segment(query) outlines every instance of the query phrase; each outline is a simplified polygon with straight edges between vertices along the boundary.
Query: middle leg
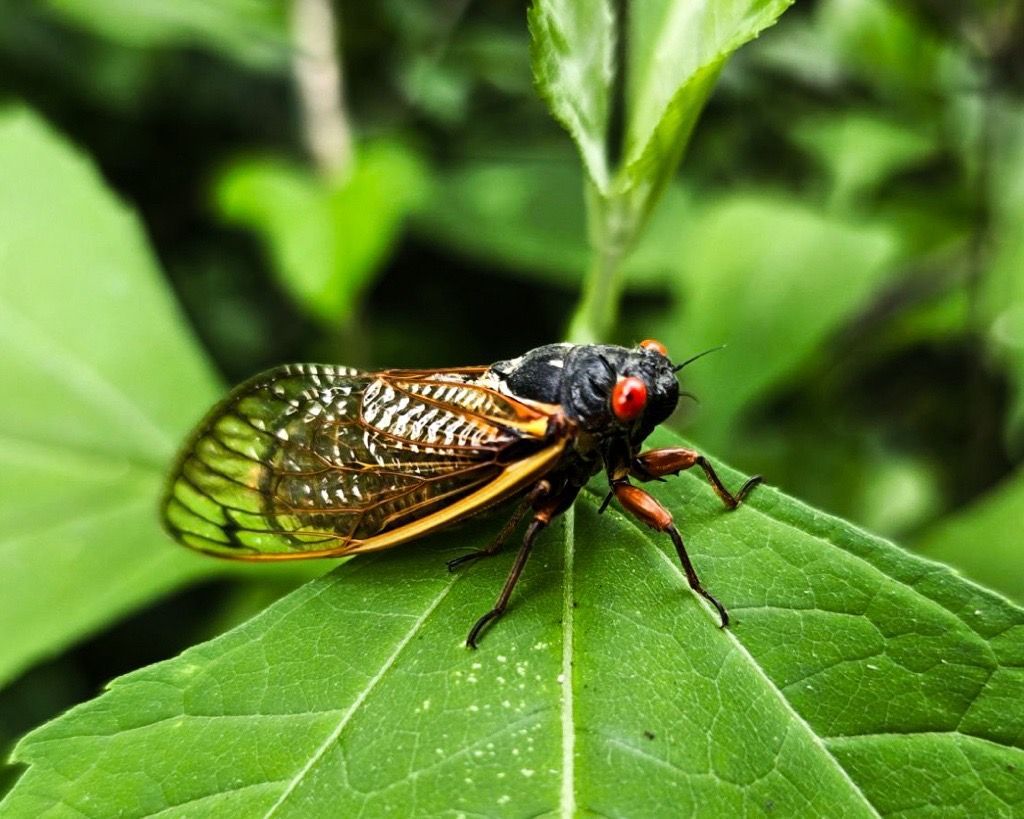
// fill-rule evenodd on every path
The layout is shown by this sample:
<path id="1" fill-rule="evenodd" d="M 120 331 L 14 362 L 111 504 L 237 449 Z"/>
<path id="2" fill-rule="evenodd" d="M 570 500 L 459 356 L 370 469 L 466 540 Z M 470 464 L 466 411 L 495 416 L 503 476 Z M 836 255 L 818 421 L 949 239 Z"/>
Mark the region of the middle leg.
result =
<path id="1" fill-rule="evenodd" d="M 520 549 L 493 608 L 477 620 L 468 635 L 466 643 L 469 648 L 477 648 L 477 641 L 484 628 L 503 614 L 530 555 L 535 539 L 554 517 L 563 512 L 572 504 L 580 490 L 579 487 L 568 485 L 555 495 L 543 497 L 534 502 L 534 517 L 527 529 Z"/>
<path id="2" fill-rule="evenodd" d="M 546 480 L 540 480 L 530 491 L 515 509 L 512 515 L 489 546 L 460 556 L 448 561 L 447 566 L 451 573 L 460 567 L 484 557 L 492 556 L 498 553 L 505 543 L 521 522 L 533 504 L 541 498 L 550 493 L 551 489 L 550 483 Z"/>

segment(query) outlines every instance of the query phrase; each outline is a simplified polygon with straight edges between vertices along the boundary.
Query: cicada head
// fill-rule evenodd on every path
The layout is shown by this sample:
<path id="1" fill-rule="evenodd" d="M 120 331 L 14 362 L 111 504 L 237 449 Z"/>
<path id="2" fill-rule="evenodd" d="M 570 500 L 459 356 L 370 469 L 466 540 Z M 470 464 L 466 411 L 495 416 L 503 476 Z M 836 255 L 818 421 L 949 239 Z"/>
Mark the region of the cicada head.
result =
<path id="1" fill-rule="evenodd" d="M 562 406 L 584 429 L 599 435 L 616 436 L 627 434 L 631 441 L 640 442 L 672 414 L 678 402 L 679 386 L 671 364 L 660 345 L 646 344 L 633 348 L 604 345 L 583 345 L 576 347 L 566 360 L 562 389 Z"/>
<path id="2" fill-rule="evenodd" d="M 672 366 L 661 343 L 648 340 L 633 348 L 610 345 L 585 345 L 555 344 L 535 349 L 516 359 L 495 364 L 492 370 L 510 392 L 521 397 L 561 405 L 564 412 L 584 430 L 598 438 L 626 437 L 633 443 L 639 443 L 672 414 L 679 399 L 679 386 Z"/>

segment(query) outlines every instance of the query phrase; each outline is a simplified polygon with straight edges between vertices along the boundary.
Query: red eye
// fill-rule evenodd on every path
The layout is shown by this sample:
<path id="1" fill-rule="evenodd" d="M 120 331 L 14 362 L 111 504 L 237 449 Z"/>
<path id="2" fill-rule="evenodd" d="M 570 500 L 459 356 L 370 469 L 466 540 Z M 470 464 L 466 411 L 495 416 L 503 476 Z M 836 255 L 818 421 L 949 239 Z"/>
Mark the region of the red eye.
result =
<path id="1" fill-rule="evenodd" d="M 616 383 L 611 396 L 611 408 L 618 421 L 627 422 L 633 421 L 641 415 L 646 405 L 647 399 L 647 388 L 643 380 L 634 376 L 629 376 Z"/>
<path id="2" fill-rule="evenodd" d="M 646 339 L 641 341 L 639 345 L 642 348 L 650 349 L 655 351 L 662 355 L 667 357 L 667 349 L 663 343 L 655 339 Z"/>

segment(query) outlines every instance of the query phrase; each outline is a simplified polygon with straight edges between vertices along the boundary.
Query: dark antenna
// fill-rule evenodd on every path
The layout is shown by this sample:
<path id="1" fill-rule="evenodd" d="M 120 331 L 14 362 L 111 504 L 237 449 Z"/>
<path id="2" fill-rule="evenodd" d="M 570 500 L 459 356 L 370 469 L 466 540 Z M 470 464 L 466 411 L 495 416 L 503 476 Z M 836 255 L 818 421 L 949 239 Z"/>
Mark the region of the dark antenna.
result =
<path id="1" fill-rule="evenodd" d="M 685 367 L 699 359 L 711 353 L 724 349 L 728 345 L 723 344 L 716 347 L 711 348 L 691 357 L 682 363 L 672 368 L 673 373 L 677 373 Z"/>

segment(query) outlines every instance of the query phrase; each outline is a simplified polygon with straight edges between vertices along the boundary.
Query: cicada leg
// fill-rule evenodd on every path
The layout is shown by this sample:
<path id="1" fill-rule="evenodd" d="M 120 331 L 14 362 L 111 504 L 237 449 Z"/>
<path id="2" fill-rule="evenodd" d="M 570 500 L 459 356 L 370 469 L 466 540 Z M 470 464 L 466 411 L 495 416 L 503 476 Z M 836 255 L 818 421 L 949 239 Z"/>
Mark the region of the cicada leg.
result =
<path id="1" fill-rule="evenodd" d="M 492 543 L 488 547 L 465 554 L 448 561 L 447 566 L 450 572 L 454 572 L 462 566 L 482 558 L 497 554 L 525 516 L 535 502 L 549 492 L 551 488 L 549 481 L 543 480 L 537 483 L 523 501 L 517 506 L 512 515 L 502 528 Z"/>
<path id="2" fill-rule="evenodd" d="M 761 476 L 754 476 L 747 480 L 735 495 L 727 489 L 708 460 L 695 450 L 679 447 L 650 450 L 635 457 L 629 473 L 637 479 L 643 481 L 657 480 L 666 475 L 674 475 L 696 466 L 701 468 L 712 488 L 728 509 L 732 510 L 739 506 L 756 486 L 762 482 Z"/>
<path id="3" fill-rule="evenodd" d="M 720 627 L 725 628 L 730 621 L 726 608 L 704 588 L 686 550 L 682 537 L 673 522 L 671 513 L 666 509 L 652 496 L 640 487 L 633 486 L 627 480 L 623 479 L 612 483 L 612 490 L 623 507 L 646 525 L 657 531 L 666 532 L 675 546 L 690 588 L 714 606 L 720 617 Z"/>
<path id="4" fill-rule="evenodd" d="M 545 497 L 550 491 L 550 484 L 543 495 L 533 502 L 535 515 L 528 527 L 516 558 L 493 608 L 477 620 L 467 636 L 466 645 L 475 650 L 480 635 L 487 625 L 497 619 L 504 613 L 516 585 L 526 565 L 536 538 L 555 516 L 562 513 L 571 505 L 579 491 L 580 487 L 568 486 L 559 493 L 551 497 Z"/>

